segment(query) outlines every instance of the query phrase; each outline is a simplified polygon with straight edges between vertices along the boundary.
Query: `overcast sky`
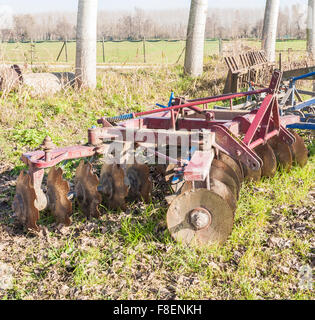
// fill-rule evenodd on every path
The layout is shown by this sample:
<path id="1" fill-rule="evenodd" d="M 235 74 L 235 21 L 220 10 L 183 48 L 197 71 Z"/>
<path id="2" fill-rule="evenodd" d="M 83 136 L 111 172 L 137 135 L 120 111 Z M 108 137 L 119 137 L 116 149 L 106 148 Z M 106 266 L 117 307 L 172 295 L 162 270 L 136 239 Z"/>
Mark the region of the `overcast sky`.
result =
<path id="1" fill-rule="evenodd" d="M 77 4 L 78 0 L 0 0 L 0 5 L 7 5 L 11 7 L 15 13 L 34 13 L 52 11 L 77 11 Z M 124 9 L 127 10 L 131 10 L 135 7 L 139 7 L 145 9 L 163 9 L 186 8 L 190 6 L 190 0 L 114 0 L 99 0 L 99 9 L 118 10 Z M 209 0 L 209 6 L 217 8 L 234 8 L 251 7 L 249 8 L 262 7 L 265 5 L 266 0 Z M 296 3 L 307 4 L 307 0 L 281 0 L 282 5 L 288 5 Z"/>

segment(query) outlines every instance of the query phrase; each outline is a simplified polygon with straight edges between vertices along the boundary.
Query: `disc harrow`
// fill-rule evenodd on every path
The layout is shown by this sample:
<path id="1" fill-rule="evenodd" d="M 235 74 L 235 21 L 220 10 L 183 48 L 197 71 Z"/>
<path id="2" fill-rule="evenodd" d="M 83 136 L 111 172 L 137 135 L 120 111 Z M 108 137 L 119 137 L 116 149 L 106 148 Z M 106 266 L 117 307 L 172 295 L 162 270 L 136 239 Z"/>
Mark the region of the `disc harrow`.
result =
<path id="1" fill-rule="evenodd" d="M 143 112 L 133 113 L 112 118 L 102 118 L 97 121 L 102 126 L 95 126 L 88 130 L 88 144 L 63 148 L 56 148 L 48 136 L 44 141 L 40 150 L 23 154 L 21 158 L 29 167 L 28 173 L 22 172 L 17 181 L 16 193 L 13 205 L 18 221 L 27 228 L 38 231 L 39 212 L 47 209 L 54 216 L 57 223 L 70 226 L 73 202 L 77 203 L 83 215 L 88 219 L 98 219 L 104 211 L 100 206 L 113 210 L 126 209 L 128 201 L 142 201 L 148 204 L 152 199 L 153 181 L 150 175 L 153 166 L 159 174 L 163 174 L 171 188 L 162 191 L 169 205 L 167 212 L 167 226 L 172 237 L 176 240 L 188 244 L 210 245 L 216 243 L 223 244 L 232 232 L 234 217 L 242 183 L 246 180 L 258 180 L 262 177 L 274 177 L 278 165 L 289 171 L 293 163 L 304 166 L 307 160 L 307 150 L 302 138 L 296 133 L 286 129 L 286 125 L 296 122 L 298 116 L 292 115 L 280 117 L 277 96 L 282 73 L 275 71 L 268 89 L 190 100 L 172 97 L 168 106 Z M 264 93 L 265 97 L 258 109 L 249 112 L 230 110 L 213 110 L 208 108 L 209 103 L 254 95 Z M 63 171 L 60 166 L 63 162 L 76 159 L 82 159 L 76 169 L 73 188 L 63 177 Z M 46 169 L 49 169 L 46 188 L 42 187 Z M 97 165 L 100 175 L 95 174 Z"/>

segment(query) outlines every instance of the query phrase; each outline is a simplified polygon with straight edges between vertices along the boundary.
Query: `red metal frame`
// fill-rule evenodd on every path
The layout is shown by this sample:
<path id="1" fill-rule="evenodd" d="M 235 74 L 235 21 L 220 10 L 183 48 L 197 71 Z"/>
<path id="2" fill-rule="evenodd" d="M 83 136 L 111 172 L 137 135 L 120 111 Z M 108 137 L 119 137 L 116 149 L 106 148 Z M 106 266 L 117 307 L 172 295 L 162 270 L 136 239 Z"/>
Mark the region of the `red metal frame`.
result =
<path id="1" fill-rule="evenodd" d="M 193 139 L 189 132 L 196 130 L 202 132 L 203 128 L 215 134 L 215 147 L 220 150 L 239 160 L 254 170 L 258 170 L 262 165 L 262 161 L 252 149 L 264 143 L 276 135 L 280 135 L 285 143 L 292 144 L 295 140 L 294 136 L 287 131 L 283 126 L 297 121 L 297 116 L 280 118 L 276 94 L 277 94 L 282 74 L 280 71 L 275 71 L 273 75 L 269 88 L 255 91 L 191 100 L 186 103 L 182 103 L 182 99 L 176 99 L 175 105 L 168 108 L 147 111 L 133 114 L 135 119 L 122 122 L 117 126 L 113 126 L 104 118 L 98 120 L 102 127 L 88 129 L 89 146 L 76 146 L 51 150 L 48 154 L 43 151 L 30 152 L 22 155 L 22 159 L 30 168 L 34 184 L 41 182 L 43 177 L 43 170 L 53 166 L 65 160 L 84 158 L 100 154 L 100 150 L 104 140 L 113 140 L 117 137 L 125 142 L 129 141 L 140 144 L 145 142 L 145 133 L 154 134 L 156 141 L 160 135 L 164 135 L 166 143 L 170 143 L 172 135 L 178 138 L 175 143 L 180 144 L 180 136 L 184 134 L 188 135 L 190 145 Z M 233 120 L 215 120 L 215 112 L 197 106 L 204 106 L 213 102 L 230 100 L 260 93 L 268 93 L 259 109 L 245 115 L 236 116 Z M 199 116 L 195 118 L 190 118 L 185 116 L 187 109 Z M 194 176 L 189 170 L 189 179 L 200 179 L 200 172 Z M 172 162 L 183 163 L 170 158 L 165 155 L 165 159 Z M 158 157 L 163 156 L 156 153 Z M 141 138 L 137 139 L 140 133 Z M 242 141 L 240 136 L 244 136 Z M 179 118 L 180 114 L 184 116 Z"/>

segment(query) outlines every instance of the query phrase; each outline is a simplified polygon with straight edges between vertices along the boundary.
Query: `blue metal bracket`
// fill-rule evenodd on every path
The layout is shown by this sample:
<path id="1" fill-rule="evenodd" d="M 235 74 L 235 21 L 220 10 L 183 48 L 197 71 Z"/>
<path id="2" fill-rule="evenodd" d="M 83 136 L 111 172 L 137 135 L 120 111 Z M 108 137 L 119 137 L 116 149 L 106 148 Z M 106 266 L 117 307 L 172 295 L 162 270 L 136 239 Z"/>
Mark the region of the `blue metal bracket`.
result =
<path id="1" fill-rule="evenodd" d="M 287 128 L 293 129 L 308 130 L 315 130 L 315 123 L 309 122 L 298 122 L 300 123 L 290 124 L 292 125 L 287 125 Z"/>
<path id="2" fill-rule="evenodd" d="M 176 174 L 178 175 L 174 175 L 174 178 L 173 176 L 171 184 L 175 184 L 179 183 L 180 180 L 182 176 L 182 174 Z M 190 161 L 192 157 L 192 156 L 195 152 L 196 150 L 197 152 L 197 148 L 196 147 L 192 147 L 190 150 L 190 155 L 186 160 Z"/>
<path id="3" fill-rule="evenodd" d="M 172 106 L 172 103 L 175 98 L 174 92 L 171 92 L 170 98 L 167 106 L 162 105 L 157 103 L 156 106 L 160 107 L 161 108 L 167 108 Z"/>

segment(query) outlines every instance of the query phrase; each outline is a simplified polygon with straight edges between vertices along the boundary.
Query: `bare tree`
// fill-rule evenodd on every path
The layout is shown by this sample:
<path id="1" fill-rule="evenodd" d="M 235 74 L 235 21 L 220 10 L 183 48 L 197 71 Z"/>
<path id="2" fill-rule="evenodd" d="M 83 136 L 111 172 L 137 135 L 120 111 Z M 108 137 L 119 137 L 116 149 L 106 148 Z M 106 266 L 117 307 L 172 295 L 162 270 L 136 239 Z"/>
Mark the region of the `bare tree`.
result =
<path id="1" fill-rule="evenodd" d="M 185 59 L 185 72 L 193 76 L 200 76 L 203 72 L 204 48 L 205 33 L 206 21 L 208 10 L 208 0 L 192 0 L 191 2 L 190 13 L 187 32 L 186 52 Z"/>
<path id="2" fill-rule="evenodd" d="M 263 32 L 262 39 L 262 46 L 266 53 L 268 61 L 273 62 L 275 61 L 276 39 L 277 35 L 277 30 L 279 14 L 280 6 L 280 0 L 267 0 L 266 4 L 264 22 Z"/>
<path id="3" fill-rule="evenodd" d="M 69 22 L 66 17 L 67 16 L 63 16 L 62 19 L 61 17 L 57 23 L 55 30 L 55 34 L 58 40 L 64 40 L 62 41 L 69 39 L 73 36 L 73 27 Z"/>
<path id="4" fill-rule="evenodd" d="M 156 10 L 142 10 L 135 7 L 133 11 L 124 10 L 116 11 L 108 11 L 104 10 L 98 11 L 98 39 L 115 40 L 138 40 L 143 38 L 143 36 L 147 39 L 176 39 L 181 40 L 187 38 L 187 29 L 189 14 L 189 9 Z M 19 14 L 15 16 L 12 30 L 7 30 L 7 22 L 0 35 L 3 41 L 14 40 L 20 41 L 33 39 L 34 40 L 75 40 L 76 36 L 76 28 L 77 12 L 48 12 L 39 14 L 25 15 Z M 206 38 L 221 38 L 225 39 L 244 38 L 248 37 L 253 38 L 262 38 L 263 18 L 263 11 L 259 8 L 251 9 L 249 8 L 240 10 L 231 8 L 209 8 L 206 26 Z M 304 39 L 306 35 L 305 31 L 306 27 L 306 13 L 305 6 L 300 4 L 294 4 L 281 7 L 278 23 L 277 38 L 289 38 Z M 245 15 L 247 19 L 242 19 Z M 267 3 L 272 4 L 269 0 Z"/>
<path id="5" fill-rule="evenodd" d="M 78 87 L 83 87 L 88 88 L 95 89 L 96 85 L 96 54 L 97 20 L 97 8 L 98 0 L 79 0 L 77 22 L 77 29 L 76 56 L 76 76 Z"/>
<path id="6" fill-rule="evenodd" d="M 309 0 L 308 3 L 308 7 L 307 36 L 307 49 L 314 61 L 315 59 L 315 1 L 313 0 Z"/>
<path id="7" fill-rule="evenodd" d="M 14 17 L 14 21 L 16 33 L 16 36 L 19 41 L 24 41 L 34 39 L 35 35 L 36 27 L 35 21 L 33 16 L 29 14 L 24 14 L 26 15 L 22 15 L 16 16 Z"/>

